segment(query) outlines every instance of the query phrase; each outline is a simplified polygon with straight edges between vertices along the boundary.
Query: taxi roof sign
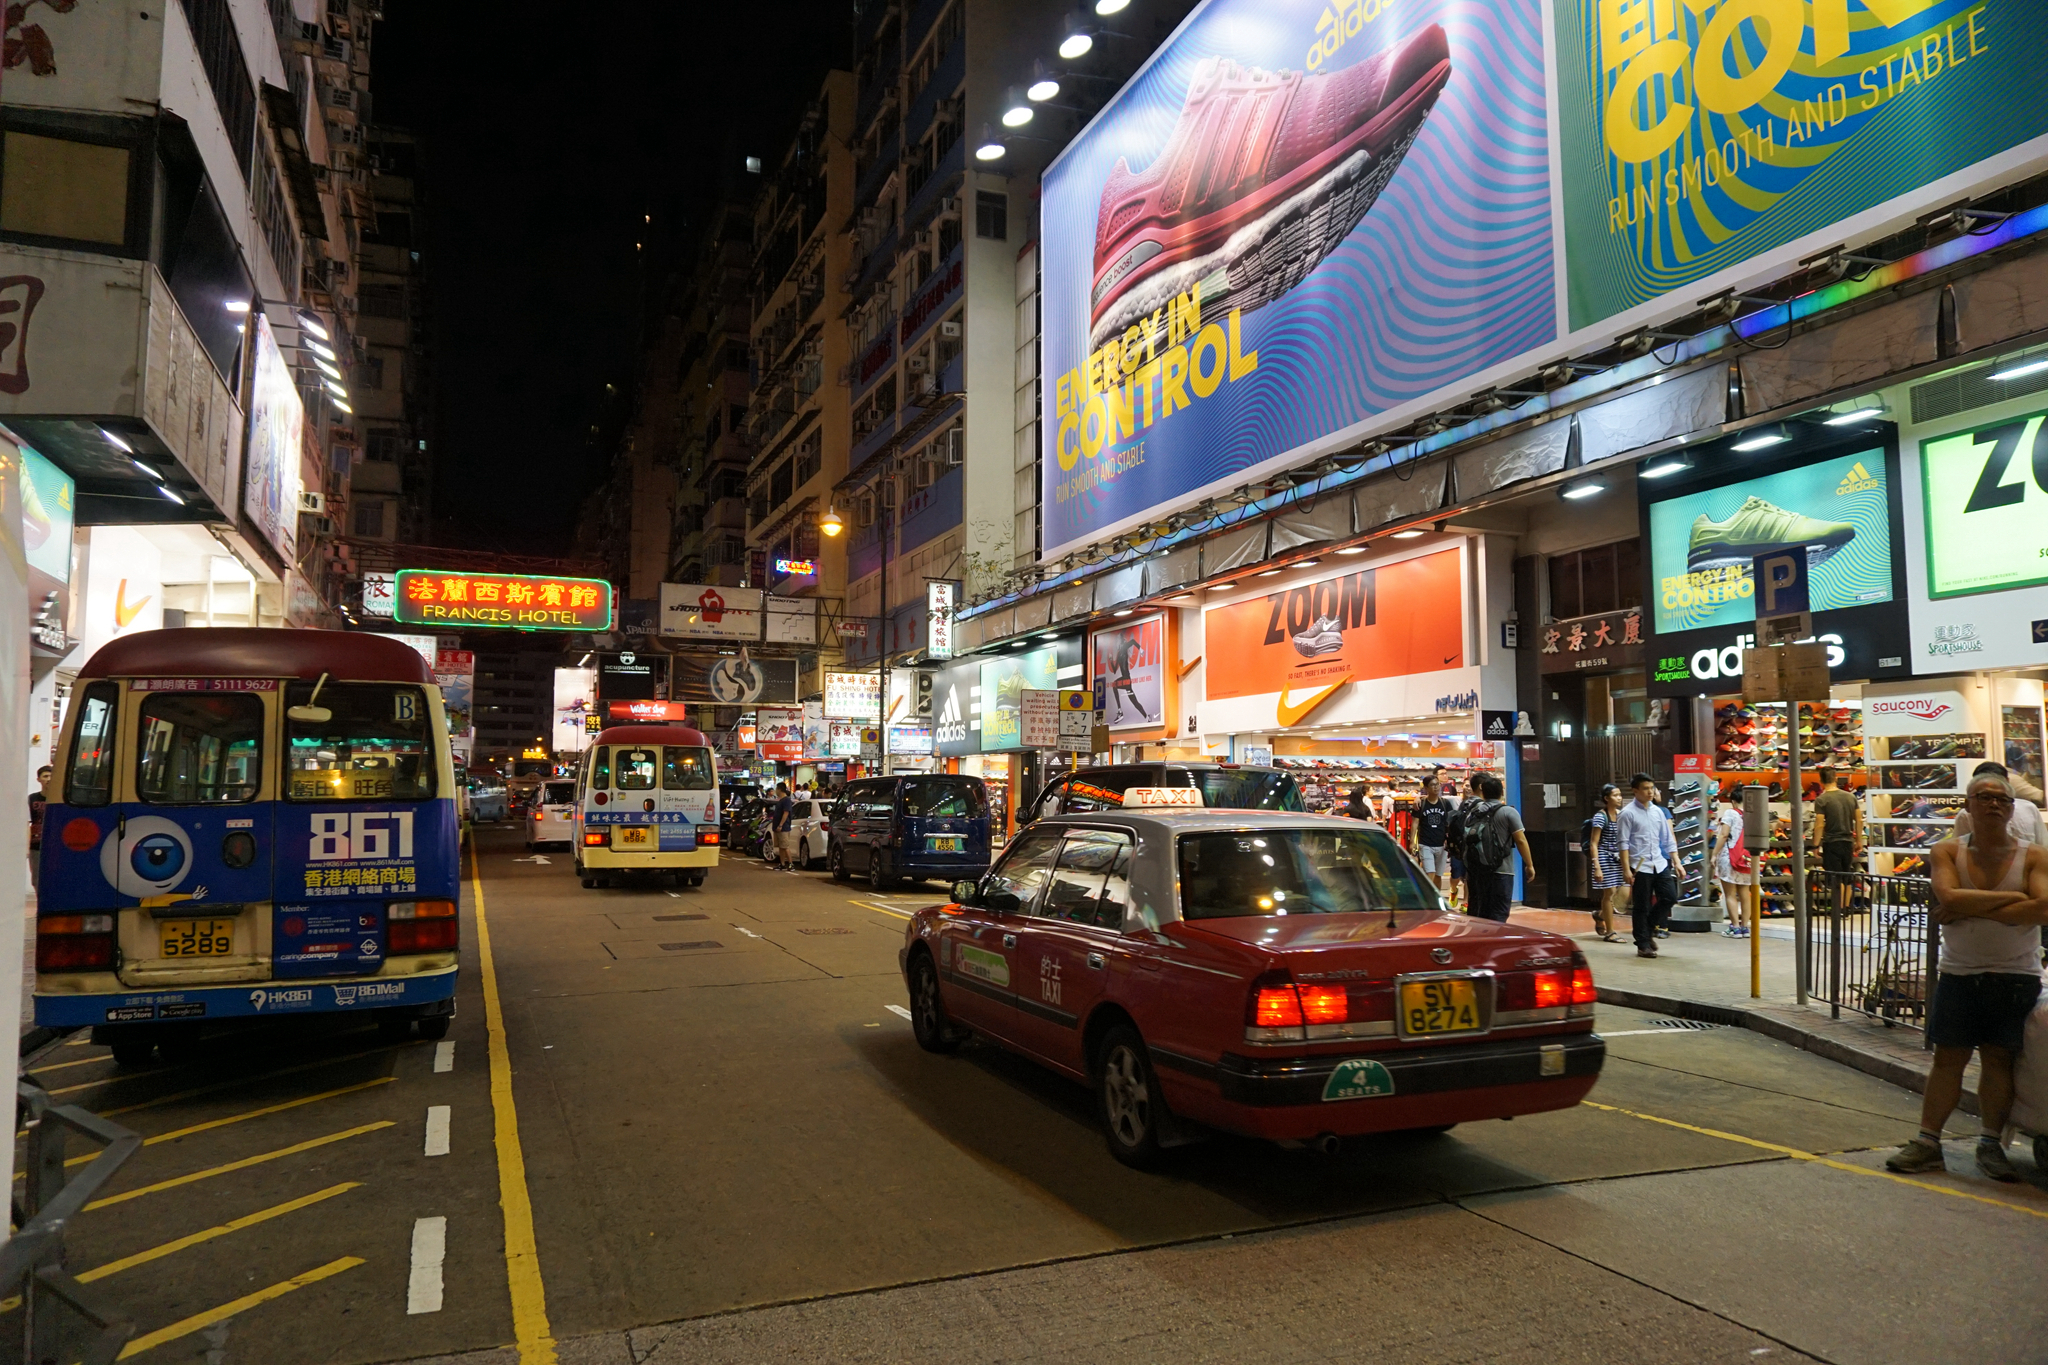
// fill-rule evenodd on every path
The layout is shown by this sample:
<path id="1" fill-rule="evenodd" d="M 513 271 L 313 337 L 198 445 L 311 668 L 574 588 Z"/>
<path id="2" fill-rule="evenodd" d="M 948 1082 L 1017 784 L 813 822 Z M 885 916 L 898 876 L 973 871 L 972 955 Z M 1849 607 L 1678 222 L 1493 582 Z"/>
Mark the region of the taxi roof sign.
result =
<path id="1" fill-rule="evenodd" d="M 1181 807 L 1204 808 L 1201 788 L 1189 786 L 1176 787 L 1131 787 L 1123 793 L 1123 808 L 1129 809 L 1144 807 Z"/>

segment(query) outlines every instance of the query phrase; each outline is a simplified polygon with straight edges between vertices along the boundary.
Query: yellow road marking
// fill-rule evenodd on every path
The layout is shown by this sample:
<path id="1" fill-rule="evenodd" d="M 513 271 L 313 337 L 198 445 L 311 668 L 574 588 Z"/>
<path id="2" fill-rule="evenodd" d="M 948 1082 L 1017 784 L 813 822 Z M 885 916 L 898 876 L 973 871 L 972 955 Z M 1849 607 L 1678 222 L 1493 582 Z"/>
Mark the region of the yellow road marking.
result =
<path id="1" fill-rule="evenodd" d="M 848 900 L 851 904 L 906 920 L 913 918 L 911 914 L 894 910 L 887 907 L 859 900 Z"/>
<path id="2" fill-rule="evenodd" d="M 342 1257 L 307 1272 L 180 1321 L 129 1342 L 116 1359 L 123 1360 L 188 1335 L 251 1308 L 366 1263 L 359 1257 Z"/>
<path id="3" fill-rule="evenodd" d="M 153 1145 L 299 1107 L 326 1099 L 357 1092 L 390 1083 L 395 1078 L 387 1076 L 324 1092 L 287 1101 L 219 1119 L 207 1121 L 145 1138 L 142 1146 Z M 93 1152 L 66 1161 L 66 1167 L 82 1164 L 96 1158 L 99 1153 Z"/>
<path id="4" fill-rule="evenodd" d="M 339 1195 L 360 1186 L 361 1182 L 350 1181 L 234 1219 L 227 1223 L 182 1237 L 161 1245 L 79 1273 L 76 1277 L 82 1283 L 92 1282 L 269 1220 Z M 9 1312 L 19 1307 L 22 1300 L 16 1296 L 0 1300 L 0 1312 Z"/>
<path id="5" fill-rule="evenodd" d="M 84 1211 L 90 1211 L 137 1198 L 300 1153 L 366 1133 L 395 1126 L 394 1121 L 379 1121 L 291 1145 L 284 1148 L 238 1160 L 102 1198 L 87 1204 Z"/>
<path id="6" fill-rule="evenodd" d="M 508 1046 L 494 964 L 477 850 L 471 843 L 472 882 L 487 1030 L 491 1096 L 494 1114 L 494 1132 L 505 1235 L 505 1256 L 517 1347 L 522 1365 L 557 1365 L 556 1344 L 551 1333 L 513 1093 Z"/>
<path id="7" fill-rule="evenodd" d="M 1876 1177 L 1900 1184 L 2014 1211 L 2041 1218 L 2048 1218 L 2048 1210 L 1991 1198 L 1885 1170 L 1856 1165 L 1787 1146 L 1582 1099 L 1585 1106 L 1744 1145 L 1853 1174 Z"/>
<path id="8" fill-rule="evenodd" d="M 35 1075 L 53 1071 L 87 1065 L 97 1064 L 111 1060 L 111 1055 L 107 1054 L 101 1056 L 31 1068 L 28 1074 Z"/>
<path id="9" fill-rule="evenodd" d="M 231 1079 L 164 1095 L 132 1104 L 104 1110 L 95 1110 L 102 1117 L 109 1117 L 188 1099 L 222 1090 L 255 1084 L 260 1082 L 322 1068 L 365 1056 L 372 1055 L 372 1051 L 363 1051 L 279 1069 L 250 1077 Z M 95 1082 L 71 1089 L 80 1089 L 105 1082 Z M 53 1090 L 52 1094 L 67 1093 Z"/>

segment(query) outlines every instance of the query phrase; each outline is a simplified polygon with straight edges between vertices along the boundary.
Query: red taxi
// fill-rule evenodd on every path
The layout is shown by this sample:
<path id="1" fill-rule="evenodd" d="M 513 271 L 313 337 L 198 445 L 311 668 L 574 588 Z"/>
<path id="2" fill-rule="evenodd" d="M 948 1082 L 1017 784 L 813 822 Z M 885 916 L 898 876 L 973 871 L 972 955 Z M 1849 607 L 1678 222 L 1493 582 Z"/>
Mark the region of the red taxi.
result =
<path id="1" fill-rule="evenodd" d="M 1119 811 L 1043 820 L 1021 831 L 984 879 L 954 885 L 955 902 L 916 913 L 900 954 L 918 1043 L 947 1053 L 972 1033 L 1029 1056 L 1094 1088 L 1113 1154 L 1140 1167 L 1207 1128 L 1332 1150 L 1341 1137 L 1391 1131 L 1443 1131 L 1459 1123 L 1573 1107 L 1593 1088 L 1604 1059 L 1604 1043 L 1593 1033 L 1594 985 L 1584 958 L 1564 936 L 1455 914 L 1385 831 L 1352 820 L 1287 813 L 1148 807 L 1149 791 Z"/>

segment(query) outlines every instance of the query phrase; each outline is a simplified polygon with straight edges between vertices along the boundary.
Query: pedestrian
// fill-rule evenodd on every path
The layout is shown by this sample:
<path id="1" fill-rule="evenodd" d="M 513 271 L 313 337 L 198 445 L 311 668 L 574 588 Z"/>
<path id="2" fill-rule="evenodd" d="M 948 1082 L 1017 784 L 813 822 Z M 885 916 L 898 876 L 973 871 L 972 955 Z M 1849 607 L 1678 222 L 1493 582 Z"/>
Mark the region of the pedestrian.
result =
<path id="1" fill-rule="evenodd" d="M 39 850 L 41 844 L 47 800 L 46 791 L 53 773 L 52 767 L 45 765 L 37 770 L 37 787 L 28 795 L 29 819 L 29 847 L 31 851 Z"/>
<path id="2" fill-rule="evenodd" d="M 1465 822 L 1473 804 L 1477 801 L 1483 774 L 1475 772 L 1468 776 L 1465 790 L 1455 808 L 1447 832 L 1450 868 L 1450 899 L 1454 907 L 1469 902 L 1466 867 L 1464 862 Z"/>
<path id="3" fill-rule="evenodd" d="M 1753 857 L 1743 844 L 1745 827 L 1742 812 L 1732 793 L 1724 792 L 1717 798 L 1720 808 L 1715 818 L 1713 864 L 1715 877 L 1720 886 L 1726 923 L 1725 936 L 1741 938 L 1749 935 L 1747 912 L 1749 888 L 1755 881 Z"/>
<path id="4" fill-rule="evenodd" d="M 1465 822 L 1465 860 L 1467 872 L 1469 914 L 1502 923 L 1508 920 L 1512 904 L 1514 854 L 1519 851 L 1524 869 L 1533 871 L 1533 860 L 1520 813 L 1504 801 L 1504 786 L 1500 778 L 1487 774 L 1481 781 L 1479 796 Z"/>
<path id="5" fill-rule="evenodd" d="M 1351 790 L 1348 802 L 1343 813 L 1347 817 L 1364 821 L 1373 821 L 1375 814 L 1369 804 L 1366 787 L 1361 784 Z"/>
<path id="6" fill-rule="evenodd" d="M 1449 872 L 1449 853 L 1446 842 L 1455 806 L 1440 792 L 1439 775 L 1432 773 L 1423 778 L 1421 799 L 1414 806 L 1418 863 L 1440 893 L 1447 892 L 1446 880 Z"/>
<path id="7" fill-rule="evenodd" d="M 1978 764 L 1972 774 L 1972 780 L 1979 776 L 1992 775 L 2006 779 L 2014 791 L 2013 811 L 2009 824 L 2014 837 L 2021 842 L 2048 847 L 2048 824 L 2044 824 L 2041 807 L 2035 802 L 2019 794 L 2019 785 L 2004 765 L 1992 759 Z M 1951 837 L 1971 833 L 1972 822 L 1966 807 L 1955 816 Z"/>
<path id="8" fill-rule="evenodd" d="M 777 864 L 788 869 L 784 850 L 785 836 L 790 824 L 794 804 L 787 784 L 778 784 L 769 822 L 770 836 L 769 844 Z"/>
<path id="9" fill-rule="evenodd" d="M 1821 773 L 1822 792 L 1815 804 L 1814 840 L 1821 849 L 1823 873 L 1828 883 L 1833 904 L 1838 911 L 1846 908 L 1863 839 L 1862 814 L 1855 797 L 1850 793 L 1848 772 L 1836 769 L 1823 769 Z"/>
<path id="10" fill-rule="evenodd" d="M 1676 900 L 1675 868 L 1677 849 L 1671 823 L 1662 808 L 1654 804 L 1655 784 L 1650 774 L 1637 773 L 1632 780 L 1633 799 L 1619 813 L 1621 852 L 1624 875 L 1631 884 L 1633 937 L 1639 958 L 1657 958 L 1656 931 L 1664 925 Z"/>
<path id="11" fill-rule="evenodd" d="M 2021 1179 L 2004 1152 L 2002 1134 L 2013 1095 L 2013 1064 L 2041 988 L 2041 925 L 2048 920 L 2048 848 L 2016 839 L 2009 825 L 2014 799 L 2009 778 L 1987 772 L 1971 779 L 1965 798 L 1974 832 L 1945 838 L 1932 849 L 1932 880 L 1940 925 L 1937 976 L 1926 1036 L 1936 1052 L 1924 1093 L 1920 1132 L 1886 1160 L 1887 1169 L 1904 1173 L 1944 1169 L 1941 1133 L 1960 1099 L 1964 1072 L 1974 1052 L 1981 1066 L 1977 1085 L 1980 1129 L 1975 1158 L 1983 1174 L 2006 1183 Z"/>
<path id="12" fill-rule="evenodd" d="M 1619 785 L 1608 783 L 1601 788 L 1599 806 L 1588 820 L 1581 836 L 1589 859 L 1590 888 L 1600 897 L 1596 911 L 1596 931 L 1602 942 L 1617 942 L 1620 936 L 1614 931 L 1614 916 L 1617 904 L 1624 898 L 1627 882 L 1622 870 L 1619 816 L 1624 802 Z"/>

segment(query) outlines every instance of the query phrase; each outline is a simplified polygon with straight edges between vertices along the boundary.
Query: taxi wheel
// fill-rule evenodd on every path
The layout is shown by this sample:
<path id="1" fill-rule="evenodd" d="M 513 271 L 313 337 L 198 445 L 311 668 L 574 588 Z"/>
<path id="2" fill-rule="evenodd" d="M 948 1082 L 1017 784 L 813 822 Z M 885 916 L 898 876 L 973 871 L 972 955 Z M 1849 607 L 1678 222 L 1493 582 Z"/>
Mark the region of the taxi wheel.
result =
<path id="1" fill-rule="evenodd" d="M 1132 1027 L 1120 1026 L 1112 1030 L 1103 1041 L 1096 1070 L 1098 1097 L 1110 1151 L 1121 1163 L 1141 1170 L 1157 1167 L 1163 1154 L 1159 1141 L 1159 1127 L 1164 1102 L 1142 1038 Z"/>
<path id="2" fill-rule="evenodd" d="M 852 879 L 845 865 L 843 846 L 833 845 L 827 858 L 831 875 L 834 880 L 840 882 L 847 882 Z"/>
<path id="3" fill-rule="evenodd" d="M 960 1046 L 961 1035 L 948 1020 L 939 991 L 939 982 L 929 952 L 919 951 L 913 959 L 910 969 L 911 1018 L 915 1039 L 924 1050 L 940 1054 L 952 1053 Z"/>

